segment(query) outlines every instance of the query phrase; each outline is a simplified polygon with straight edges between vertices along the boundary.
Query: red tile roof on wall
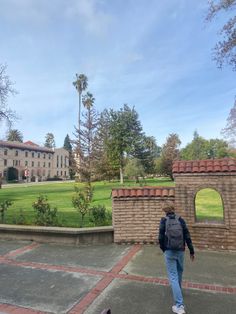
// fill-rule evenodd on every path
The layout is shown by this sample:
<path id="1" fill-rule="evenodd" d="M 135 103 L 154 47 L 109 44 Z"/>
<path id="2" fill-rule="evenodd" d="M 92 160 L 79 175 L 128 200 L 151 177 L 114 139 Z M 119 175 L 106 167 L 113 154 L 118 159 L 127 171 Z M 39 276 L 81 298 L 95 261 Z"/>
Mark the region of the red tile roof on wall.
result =
<path id="1" fill-rule="evenodd" d="M 173 187 L 151 187 L 147 186 L 149 187 L 131 188 L 120 188 L 112 189 L 112 197 L 114 198 L 139 197 L 174 197 L 175 195 L 175 188 Z"/>
<path id="2" fill-rule="evenodd" d="M 177 173 L 203 173 L 230 172 L 236 172 L 236 159 L 230 158 L 224 158 L 222 159 L 213 159 L 203 160 L 181 161 L 176 161 L 173 163 L 173 167 L 172 169 L 174 174 Z"/>

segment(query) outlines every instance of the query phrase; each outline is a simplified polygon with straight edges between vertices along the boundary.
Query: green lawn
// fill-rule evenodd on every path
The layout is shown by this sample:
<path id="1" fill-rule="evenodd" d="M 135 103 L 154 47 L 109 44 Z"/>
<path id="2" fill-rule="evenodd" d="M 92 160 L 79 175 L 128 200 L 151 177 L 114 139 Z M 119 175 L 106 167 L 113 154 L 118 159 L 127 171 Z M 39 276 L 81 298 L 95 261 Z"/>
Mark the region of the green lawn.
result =
<path id="1" fill-rule="evenodd" d="M 20 223 L 21 214 L 19 213 L 23 212 L 24 224 L 34 224 L 35 214 L 31 204 L 36 201 L 39 195 L 47 196 L 49 202 L 52 207 L 57 207 L 60 225 L 70 227 L 79 227 L 80 223 L 80 218 L 79 214 L 72 205 L 72 197 L 74 193 L 74 183 L 68 182 L 64 182 L 62 183 L 51 183 L 40 185 L 28 186 L 24 184 L 20 184 L 16 187 L 10 187 L 0 189 L 0 202 L 4 200 L 10 200 L 14 203 L 7 211 L 5 218 L 5 223 Z M 202 221 L 202 220 L 217 221 L 223 220 L 223 212 L 221 199 L 218 193 L 210 188 L 199 191 L 196 197 L 196 216 L 197 220 Z M 111 189 L 121 187 L 118 181 L 112 182 L 103 181 L 94 183 L 94 193 L 92 206 L 100 204 L 105 206 L 110 212 L 112 208 Z M 174 183 L 167 178 L 158 178 L 154 179 L 148 179 L 142 182 L 141 185 L 146 186 L 174 186 Z M 133 181 L 126 181 L 123 187 L 141 186 Z M 85 225 L 89 227 L 89 221 L 88 216 L 85 219 Z"/>
<path id="2" fill-rule="evenodd" d="M 223 221 L 224 217 L 223 208 L 223 206 L 220 194 L 216 191 L 215 190 L 210 188 L 206 188 L 201 190 L 197 193 L 195 201 L 196 207 L 196 217 L 198 221 L 203 221 L 203 220 L 211 222 L 216 221 L 216 222 Z"/>
<path id="3" fill-rule="evenodd" d="M 6 188 L 0 190 L 0 202 L 7 199 L 13 201 L 13 205 L 8 209 L 5 218 L 5 223 L 19 223 L 20 213 L 22 211 L 25 218 L 24 224 L 34 224 L 34 211 L 31 204 L 36 201 L 39 195 L 46 195 L 51 206 L 56 208 L 57 206 L 60 225 L 70 227 L 78 227 L 80 224 L 80 216 L 73 206 L 71 201 L 74 193 L 74 183 L 68 182 L 64 182 L 62 183 L 52 183 L 41 185 L 28 186 L 24 184 L 19 184 L 19 186 Z M 112 188 L 122 187 L 121 186 L 118 181 L 112 182 L 103 181 L 101 182 L 97 182 L 93 184 L 94 188 L 93 205 L 103 204 L 110 212 L 112 208 L 111 191 Z M 156 179 L 147 179 L 141 182 L 141 185 L 150 186 L 174 186 L 173 182 L 166 178 L 160 178 Z M 133 181 L 126 181 L 123 187 L 141 186 Z M 85 219 L 85 225 L 89 225 L 88 218 L 87 216 Z"/>

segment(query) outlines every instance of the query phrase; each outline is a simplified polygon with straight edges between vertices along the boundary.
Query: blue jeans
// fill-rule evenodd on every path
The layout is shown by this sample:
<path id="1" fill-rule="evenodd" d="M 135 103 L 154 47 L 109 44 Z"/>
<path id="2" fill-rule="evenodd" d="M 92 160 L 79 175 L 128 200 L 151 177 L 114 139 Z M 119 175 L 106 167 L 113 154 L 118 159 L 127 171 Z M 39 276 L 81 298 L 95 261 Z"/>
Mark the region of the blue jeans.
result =
<path id="1" fill-rule="evenodd" d="M 172 291 L 175 303 L 177 307 L 184 305 L 181 287 L 183 270 L 184 258 L 184 251 L 180 251 L 166 250 L 164 254 L 165 254 L 165 259 L 168 277 L 172 288 Z"/>

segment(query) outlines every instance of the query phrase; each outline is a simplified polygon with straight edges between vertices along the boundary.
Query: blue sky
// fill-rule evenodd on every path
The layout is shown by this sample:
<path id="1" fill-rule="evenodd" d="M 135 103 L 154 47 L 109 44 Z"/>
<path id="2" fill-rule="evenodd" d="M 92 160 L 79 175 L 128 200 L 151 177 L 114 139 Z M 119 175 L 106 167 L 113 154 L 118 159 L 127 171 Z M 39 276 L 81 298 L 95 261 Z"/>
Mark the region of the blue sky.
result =
<path id="1" fill-rule="evenodd" d="M 222 24 L 223 17 L 219 17 L 212 23 L 205 25 L 204 20 L 207 10 L 207 0 L 58 0 L 0 0 L 0 62 L 8 65 L 7 71 L 19 93 L 9 99 L 9 106 L 16 111 L 21 118 L 13 127 L 18 129 L 24 134 L 24 140 L 31 140 L 39 144 L 44 143 L 46 133 L 50 132 L 54 134 L 57 147 L 63 145 L 66 133 L 72 138 L 78 115 L 78 95 L 72 83 L 77 72 L 87 74 L 89 81 L 88 91 L 92 92 L 96 99 L 95 106 L 98 111 L 108 108 L 119 109 L 125 103 L 131 106 L 135 106 L 145 133 L 156 138 L 158 145 L 162 145 L 170 133 L 177 133 L 182 141 L 182 147 L 192 140 L 194 129 L 205 138 L 221 138 L 220 131 L 225 125 L 230 109 L 233 105 L 236 92 L 235 73 L 228 66 L 219 71 L 212 59 L 212 50 L 218 38 L 217 34 Z M 5 137 L 6 125 L 0 127 L 0 138 Z"/>

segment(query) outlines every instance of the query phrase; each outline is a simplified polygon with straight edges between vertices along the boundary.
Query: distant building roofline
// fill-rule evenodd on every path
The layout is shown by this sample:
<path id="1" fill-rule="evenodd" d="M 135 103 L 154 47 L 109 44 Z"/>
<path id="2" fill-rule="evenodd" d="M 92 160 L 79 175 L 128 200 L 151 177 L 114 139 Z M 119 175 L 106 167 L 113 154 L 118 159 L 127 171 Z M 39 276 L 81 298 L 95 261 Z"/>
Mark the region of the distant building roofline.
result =
<path id="1" fill-rule="evenodd" d="M 28 141 L 24 143 L 19 142 L 15 141 L 4 141 L 0 140 L 0 147 L 13 148 L 25 150 L 31 150 L 41 152 L 50 153 L 54 153 L 54 150 L 50 148 L 44 147 L 42 147 L 30 141 Z"/>

